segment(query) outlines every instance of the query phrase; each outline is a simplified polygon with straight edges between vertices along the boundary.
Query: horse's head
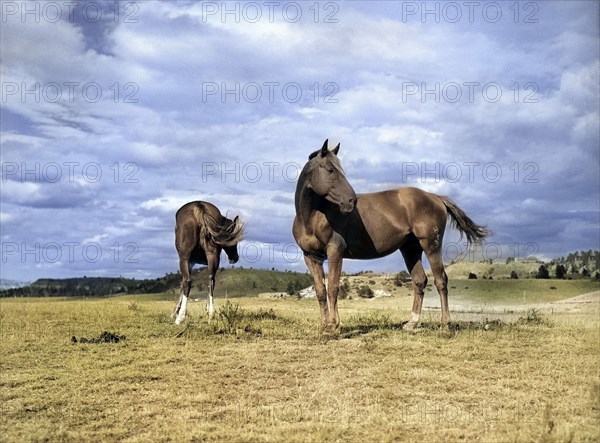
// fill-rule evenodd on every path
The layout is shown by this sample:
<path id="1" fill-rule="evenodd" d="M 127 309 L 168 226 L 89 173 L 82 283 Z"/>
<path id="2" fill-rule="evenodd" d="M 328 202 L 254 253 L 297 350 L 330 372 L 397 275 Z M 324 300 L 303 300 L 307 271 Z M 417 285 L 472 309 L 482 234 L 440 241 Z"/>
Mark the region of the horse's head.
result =
<path id="1" fill-rule="evenodd" d="M 229 247 L 225 247 L 223 248 L 228 258 L 228 260 L 230 264 L 234 264 L 238 262 L 239 261 L 239 257 L 237 245 Z"/>
<path id="2" fill-rule="evenodd" d="M 310 155 L 306 170 L 307 186 L 316 194 L 323 197 L 330 202 L 338 206 L 341 213 L 346 214 L 352 212 L 356 203 L 357 199 L 356 193 L 346 178 L 337 155 L 340 147 L 340 143 L 331 151 L 328 150 L 328 140 L 326 140 L 321 149 L 314 152 Z"/>
<path id="3" fill-rule="evenodd" d="M 239 258 L 238 249 L 238 243 L 242 240 L 243 234 L 243 223 L 237 215 L 232 221 L 226 217 L 222 217 L 221 221 L 220 232 L 215 237 L 215 242 L 224 249 L 230 264 L 234 264 L 238 262 Z"/>

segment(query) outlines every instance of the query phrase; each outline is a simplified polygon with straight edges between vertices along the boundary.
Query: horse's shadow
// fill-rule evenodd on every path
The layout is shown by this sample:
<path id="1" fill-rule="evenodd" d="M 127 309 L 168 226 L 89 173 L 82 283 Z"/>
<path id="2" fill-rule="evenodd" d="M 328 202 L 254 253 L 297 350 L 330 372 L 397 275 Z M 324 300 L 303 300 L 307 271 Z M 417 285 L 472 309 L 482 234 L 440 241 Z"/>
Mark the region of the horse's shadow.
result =
<path id="1" fill-rule="evenodd" d="M 400 331 L 412 335 L 420 333 L 435 332 L 443 332 L 452 334 L 456 334 L 462 331 L 487 330 L 496 330 L 502 328 L 506 324 L 499 320 L 490 320 L 478 322 L 472 321 L 459 321 L 451 322 L 446 325 L 443 325 L 435 321 L 423 321 L 414 329 L 410 331 L 404 331 L 404 327 L 409 321 L 395 322 L 385 322 L 380 324 L 366 323 L 361 323 L 340 327 L 339 338 L 348 339 L 365 335 L 373 332 L 382 331 Z"/>
<path id="2" fill-rule="evenodd" d="M 359 323 L 340 327 L 339 336 L 341 338 L 352 338 L 368 334 L 372 332 L 379 331 L 402 331 L 404 325 L 408 323 L 408 321 L 404 321 L 402 322 L 387 322 L 380 324 Z"/>

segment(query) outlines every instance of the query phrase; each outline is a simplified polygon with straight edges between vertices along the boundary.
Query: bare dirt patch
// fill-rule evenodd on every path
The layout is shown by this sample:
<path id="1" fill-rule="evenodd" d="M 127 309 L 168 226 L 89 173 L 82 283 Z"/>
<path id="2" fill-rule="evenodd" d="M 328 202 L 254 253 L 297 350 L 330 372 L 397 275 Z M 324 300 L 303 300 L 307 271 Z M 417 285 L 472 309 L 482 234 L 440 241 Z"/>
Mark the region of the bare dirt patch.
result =
<path id="1" fill-rule="evenodd" d="M 584 305 L 600 305 L 600 291 L 596 291 L 584 294 L 567 299 L 544 305 L 554 308 L 561 308 L 567 311 L 574 309 L 580 309 Z"/>

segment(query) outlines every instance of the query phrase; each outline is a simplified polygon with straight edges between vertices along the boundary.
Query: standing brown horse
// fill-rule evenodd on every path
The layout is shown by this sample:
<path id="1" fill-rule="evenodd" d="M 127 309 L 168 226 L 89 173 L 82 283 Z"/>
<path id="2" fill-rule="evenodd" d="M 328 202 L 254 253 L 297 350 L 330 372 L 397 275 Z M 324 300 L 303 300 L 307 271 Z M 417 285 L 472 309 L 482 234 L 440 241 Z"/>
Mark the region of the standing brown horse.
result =
<path id="1" fill-rule="evenodd" d="M 178 303 L 173 313 L 176 324 L 180 324 L 185 318 L 188 298 L 192 283 L 191 271 L 194 264 L 208 265 L 209 277 L 207 311 L 210 318 L 214 315 L 214 298 L 215 278 L 219 266 L 221 251 L 225 251 L 230 263 L 236 263 L 239 259 L 237 246 L 243 235 L 243 224 L 237 216 L 233 221 L 221 215 L 219 209 L 211 203 L 199 201 L 195 201 L 186 204 L 179 209 L 176 214 L 176 248 L 178 253 L 182 278 L 181 286 L 182 292 Z"/>
<path id="2" fill-rule="evenodd" d="M 449 198 L 410 187 L 357 195 L 346 179 L 338 158 L 339 144 L 329 152 L 327 139 L 321 149 L 311 154 L 298 179 L 295 197 L 296 215 L 293 226 L 294 238 L 304 253 L 305 261 L 313 277 L 316 295 L 320 305 L 322 329 L 328 333 L 338 331 L 340 322 L 337 305 L 337 298 L 343 258 L 362 259 L 380 258 L 400 249 L 412 278 L 414 298 L 411 318 L 405 326 L 406 331 L 414 329 L 419 321 L 427 278 L 422 265 L 422 253 L 425 252 L 434 276 L 434 283 L 441 298 L 441 322 L 446 325 L 450 320 L 448 305 L 447 276 L 444 270 L 441 252 L 443 236 L 448 216 L 460 232 L 465 234 L 469 243 L 481 241 L 489 233 L 485 228 L 476 224 Z M 328 282 L 327 289 L 324 282 L 323 262 L 326 258 L 329 262 Z"/>

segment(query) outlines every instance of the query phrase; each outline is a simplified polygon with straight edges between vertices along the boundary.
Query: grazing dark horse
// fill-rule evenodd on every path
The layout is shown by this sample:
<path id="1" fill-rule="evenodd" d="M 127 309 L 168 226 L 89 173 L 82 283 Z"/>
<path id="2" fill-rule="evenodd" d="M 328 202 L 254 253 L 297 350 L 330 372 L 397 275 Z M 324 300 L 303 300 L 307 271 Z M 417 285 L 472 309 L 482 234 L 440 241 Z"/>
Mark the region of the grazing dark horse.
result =
<path id="1" fill-rule="evenodd" d="M 465 234 L 469 243 L 481 241 L 489 233 L 485 228 L 474 223 L 451 199 L 410 187 L 356 195 L 345 176 L 338 158 L 339 144 L 329 152 L 327 139 L 321 149 L 311 154 L 298 179 L 295 197 L 296 215 L 293 226 L 293 236 L 304 254 L 306 264 L 313 277 L 316 295 L 320 305 L 322 329 L 327 333 L 338 331 L 340 322 L 337 305 L 337 299 L 343 258 L 362 259 L 380 258 L 400 249 L 412 278 L 414 297 L 411 319 L 405 325 L 405 330 L 413 330 L 419 321 L 427 278 L 422 265 L 422 252 L 426 254 L 441 301 L 441 322 L 446 325 L 450 320 L 448 305 L 447 276 L 444 270 L 441 251 L 444 232 L 448 216 L 459 231 Z M 328 282 L 327 289 L 324 283 L 323 262 L 326 258 L 329 263 Z"/>
<path id="2" fill-rule="evenodd" d="M 207 311 L 210 318 L 214 315 L 214 293 L 216 273 L 219 268 L 221 250 L 225 251 L 230 263 L 236 263 L 239 259 L 237 245 L 243 235 L 243 224 L 237 216 L 233 221 L 221 215 L 219 209 L 211 203 L 199 201 L 195 201 L 186 204 L 179 209 L 176 214 L 176 227 L 175 231 L 176 243 L 182 277 L 180 299 L 173 313 L 176 324 L 180 324 L 185 318 L 188 298 L 192 283 L 191 271 L 194 264 L 207 265 L 209 277 Z"/>

